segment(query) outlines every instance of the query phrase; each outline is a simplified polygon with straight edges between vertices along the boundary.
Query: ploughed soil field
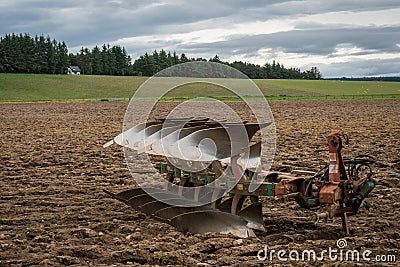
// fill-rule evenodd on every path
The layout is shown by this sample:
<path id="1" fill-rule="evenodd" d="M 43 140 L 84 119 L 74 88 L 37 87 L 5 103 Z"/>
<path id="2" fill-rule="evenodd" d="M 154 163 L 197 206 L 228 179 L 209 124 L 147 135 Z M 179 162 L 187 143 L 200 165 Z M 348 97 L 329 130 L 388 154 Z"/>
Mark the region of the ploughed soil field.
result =
<path id="1" fill-rule="evenodd" d="M 228 235 L 217 234 L 195 235 L 181 233 L 166 224 L 149 218 L 105 194 L 102 189 L 118 192 L 135 187 L 134 181 L 126 166 L 122 148 L 116 145 L 105 149 L 101 146 L 120 132 L 127 103 L 60 103 L 0 104 L 0 266 L 33 266 L 84 265 L 107 266 L 138 265 L 251 266 L 256 265 L 313 266 L 396 265 L 400 264 L 400 100 L 331 100 L 321 101 L 308 100 L 304 101 L 271 101 L 270 105 L 274 115 L 277 131 L 277 150 L 272 170 L 287 172 L 295 169 L 316 170 L 325 164 L 328 158 L 327 137 L 333 129 L 344 129 L 350 137 L 350 145 L 343 148 L 344 157 L 368 154 L 379 159 L 374 166 L 374 175 L 377 185 L 369 197 L 370 211 L 362 207 L 357 215 L 349 218 L 351 232 L 349 236 L 343 236 L 339 218 L 316 224 L 311 219 L 315 211 L 303 210 L 293 201 L 282 202 L 271 198 L 264 198 L 264 216 L 267 232 L 255 238 L 242 239 Z M 330 248 L 338 250 L 336 261 L 325 257 L 325 261 L 290 260 L 288 254 L 292 249 L 301 254 L 303 250 L 315 250 L 317 254 Z M 360 251 L 360 261 L 341 261 L 336 241 L 344 237 L 348 245 L 340 251 L 355 250 Z M 177 103 L 162 103 L 157 106 L 157 114 L 164 116 Z M 395 255 L 397 262 L 378 263 L 378 255 Z M 244 118 L 248 116 L 241 103 L 229 103 Z M 263 262 L 257 258 L 259 250 L 267 248 L 268 257 Z M 372 251 L 367 256 L 372 262 L 363 261 L 361 252 Z M 279 260 L 277 254 L 278 250 L 285 250 L 286 254 L 280 256 L 288 261 Z M 269 257 L 272 250 L 277 251 Z"/>

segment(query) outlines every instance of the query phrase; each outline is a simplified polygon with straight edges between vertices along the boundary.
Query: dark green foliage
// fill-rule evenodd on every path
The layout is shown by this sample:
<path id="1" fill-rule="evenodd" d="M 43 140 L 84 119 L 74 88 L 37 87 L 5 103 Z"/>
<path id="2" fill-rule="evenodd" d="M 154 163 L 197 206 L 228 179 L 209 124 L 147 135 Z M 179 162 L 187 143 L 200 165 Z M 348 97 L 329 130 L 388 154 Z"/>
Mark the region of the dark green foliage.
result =
<path id="1" fill-rule="evenodd" d="M 114 75 L 118 76 L 131 75 L 133 74 L 131 59 L 123 47 L 103 45 L 101 51 L 97 46 L 90 51 L 88 48 L 82 48 L 78 54 L 68 54 L 68 49 L 65 42 L 58 42 L 55 40 L 51 40 L 49 36 L 36 36 L 33 38 L 26 34 L 17 35 L 13 33 L 0 38 L 0 73 L 25 73 L 48 74 L 66 74 L 69 66 L 74 65 L 79 66 L 84 74 Z"/>
<path id="2" fill-rule="evenodd" d="M 312 67 L 311 70 L 302 71 L 298 68 L 286 68 L 282 65 L 274 61 L 272 64 L 267 63 L 263 66 L 253 64 L 240 61 L 236 61 L 232 63 L 221 61 L 218 55 L 217 55 L 207 61 L 219 63 L 230 66 L 242 72 L 252 79 L 301 79 L 318 80 L 322 78 L 322 75 L 316 67 Z M 133 74 L 139 76 L 152 76 L 162 70 L 177 64 L 198 61 L 206 61 L 208 60 L 201 58 L 189 58 L 183 53 L 179 58 L 174 51 L 172 56 L 170 52 L 166 53 L 163 49 L 159 52 L 155 51 L 151 54 L 146 53 L 134 62 L 133 67 Z M 197 77 L 212 77 L 210 73 L 199 73 L 197 74 L 191 74 Z M 212 74 L 216 77 L 221 77 L 220 72 L 212 70 Z"/>
<path id="3" fill-rule="evenodd" d="M 351 77 L 331 78 L 326 79 L 328 80 L 333 80 L 352 81 L 364 81 L 387 82 L 400 82 L 400 77 L 392 76 L 378 76 L 374 77 L 361 77 L 355 78 Z"/>
<path id="4" fill-rule="evenodd" d="M 104 44 L 101 49 L 96 45 L 91 51 L 87 48 L 82 47 L 79 53 L 75 54 L 69 54 L 69 60 L 71 65 L 75 65 L 80 67 L 82 74 L 93 75 L 104 75 L 125 76 L 133 74 L 130 55 L 129 57 L 124 47 L 118 46 L 112 46 Z"/>
<path id="5" fill-rule="evenodd" d="M 55 40 L 51 40 L 50 37 L 38 36 L 32 38 L 27 34 L 22 34 L 18 35 L 14 34 L 6 34 L 5 37 L 0 37 L 0 72 L 7 73 L 27 73 L 50 74 L 65 74 L 69 65 L 68 58 L 68 52 L 66 44 L 64 42 L 60 43 Z"/>
<path id="6" fill-rule="evenodd" d="M 103 75 L 126 76 L 130 75 L 143 76 L 152 76 L 160 71 L 177 64 L 198 61 L 207 61 L 206 59 L 200 58 L 189 58 L 183 53 L 179 56 L 174 52 L 172 54 L 163 50 L 159 52 L 156 50 L 151 54 L 146 53 L 131 64 L 131 58 L 123 47 L 116 45 L 112 46 L 104 44 L 100 49 L 97 45 L 91 50 L 82 47 L 78 53 L 68 55 L 68 48 L 64 41 L 61 43 L 44 36 L 36 36 L 32 39 L 28 34 L 24 34 L 17 35 L 13 33 L 0 38 L 0 73 L 27 73 L 50 74 L 63 74 L 67 73 L 67 69 L 70 65 L 79 67 L 82 74 L 93 75 Z M 322 78 L 320 71 L 314 66 L 310 70 L 302 71 L 297 68 L 286 68 L 282 65 L 274 61 L 266 64 L 262 66 L 240 61 L 236 61 L 232 63 L 221 61 L 217 54 L 208 62 L 215 62 L 230 66 L 242 72 L 252 79 L 300 79 L 317 80 Z M 195 70 L 200 73 L 191 73 L 197 77 L 215 77 L 224 77 L 224 71 L 215 66 L 212 69 L 202 70 Z"/>

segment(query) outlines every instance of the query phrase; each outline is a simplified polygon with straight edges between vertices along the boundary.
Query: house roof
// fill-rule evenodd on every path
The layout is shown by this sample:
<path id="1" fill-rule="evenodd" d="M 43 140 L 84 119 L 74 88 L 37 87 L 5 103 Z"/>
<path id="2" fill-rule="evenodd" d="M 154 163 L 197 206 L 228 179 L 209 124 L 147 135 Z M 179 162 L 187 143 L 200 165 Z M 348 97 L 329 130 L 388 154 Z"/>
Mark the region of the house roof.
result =
<path id="1" fill-rule="evenodd" d="M 72 71 L 76 72 L 80 72 L 81 71 L 79 67 L 77 66 L 71 66 L 69 67 Z"/>

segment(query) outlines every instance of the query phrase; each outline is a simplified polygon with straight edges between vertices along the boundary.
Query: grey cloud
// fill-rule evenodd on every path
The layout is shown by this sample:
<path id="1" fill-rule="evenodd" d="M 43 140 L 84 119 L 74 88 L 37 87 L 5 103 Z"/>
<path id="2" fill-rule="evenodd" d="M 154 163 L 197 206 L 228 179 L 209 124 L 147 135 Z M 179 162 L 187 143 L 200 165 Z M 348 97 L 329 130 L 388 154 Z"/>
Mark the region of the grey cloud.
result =
<path id="1" fill-rule="evenodd" d="M 328 12 L 374 11 L 400 7 L 399 0 L 352 0 L 342 0 L 334 1 L 328 0 L 280 1 L 276 0 L 266 1 L 231 0 L 164 0 L 156 1 L 138 0 L 134 1 L 122 0 L 97 1 L 93 0 L 82 1 L 76 0 L 62 1 L 42 0 L 26 1 L 0 1 L 0 34 L 13 32 L 34 34 L 48 34 L 53 38 L 67 42 L 69 47 L 100 45 L 126 37 L 163 34 L 186 33 L 197 29 L 212 28 L 216 22 L 227 27 L 235 23 L 262 21 L 273 18 L 293 19 L 310 14 L 322 14 Z M 362 49 L 358 54 L 386 52 L 399 53 L 400 33 L 399 27 L 354 27 L 342 25 L 306 23 L 302 22 L 295 30 L 270 34 L 248 35 L 244 32 L 233 35 L 224 41 L 203 44 L 183 45 L 180 40 L 165 41 L 156 37 L 144 47 L 136 44 L 128 45 L 128 51 L 139 55 L 143 52 L 161 48 L 175 50 L 179 53 L 184 52 L 191 56 L 211 57 L 217 53 L 222 58 L 236 55 L 257 56 L 260 49 L 271 49 L 271 55 L 280 51 L 289 53 L 321 55 L 335 57 L 334 51 L 338 44 L 352 44 Z"/>
<path id="2" fill-rule="evenodd" d="M 32 34 L 49 34 L 53 37 L 67 41 L 70 46 L 87 45 L 95 43 L 110 42 L 119 38 L 164 33 L 180 32 L 180 27 L 196 22 L 216 19 L 237 22 L 246 22 L 258 19 L 262 20 L 279 16 L 299 16 L 305 14 L 313 14 L 330 11 L 371 10 L 399 6 L 398 1 L 379 1 L 375 0 L 357 1 L 317 1 L 276 1 L 216 0 L 188 1 L 180 0 L 159 2 L 165 5 L 156 5 L 158 1 L 147 1 L 143 0 L 137 1 L 118 0 L 110 1 L 96 1 L 92 0 L 84 1 L 73 0 L 65 1 L 37 0 L 39 1 L 12 1 L 3 5 L 0 11 L 0 32 L 28 32 Z"/>
<path id="3" fill-rule="evenodd" d="M 69 1 L 59 1 L 41 0 L 39 1 L 11 1 L 0 10 L 0 32 L 23 32 L 48 33 L 66 40 L 72 46 L 112 40 L 123 37 L 135 36 L 158 33 L 166 31 L 179 31 L 180 25 L 211 19 L 218 19 L 225 18 L 232 21 L 243 22 L 274 17 L 284 15 L 288 16 L 323 12 L 329 10 L 376 9 L 398 5 L 395 1 L 361 1 L 347 1 L 341 0 L 340 3 L 329 1 L 319 1 L 317 5 L 315 1 L 253 1 L 237 0 L 169 1 L 165 1 L 165 5 L 154 5 L 157 1 L 96 1 L 92 0 L 86 1 L 73 0 Z"/>
<path id="4" fill-rule="evenodd" d="M 76 7 L 65 5 L 56 5 L 56 3 L 50 4 L 46 1 L 41 1 L 30 7 L 28 3 L 24 8 L 21 4 L 13 6 L 12 10 L 0 9 L 0 30 L 2 33 L 17 32 L 26 32 L 32 35 L 39 34 L 49 34 L 51 37 L 66 41 L 70 44 L 74 44 L 81 41 L 84 36 L 88 37 L 89 41 L 100 39 L 105 36 L 96 36 L 100 30 L 97 28 L 91 32 L 87 30 L 92 25 L 98 25 L 97 20 L 101 20 L 100 18 L 90 22 L 89 21 L 91 11 L 83 6 L 76 5 Z"/>
<path id="5" fill-rule="evenodd" d="M 26 1 L 9 4 L 0 10 L 0 32 L 4 33 L 15 32 L 28 32 L 32 34 L 49 34 L 54 37 L 66 40 L 70 46 L 83 45 L 105 42 L 110 42 L 116 39 L 157 33 L 174 32 L 181 25 L 228 15 L 235 11 L 235 8 L 227 5 L 218 4 L 214 1 L 204 0 L 200 6 L 186 1 L 178 2 L 171 1 L 163 5 L 154 5 L 156 2 L 140 1 L 35 1 Z"/>
<path id="6" fill-rule="evenodd" d="M 391 75 L 400 76 L 400 61 L 398 57 L 393 59 L 381 59 L 359 60 L 355 60 L 350 62 L 346 62 L 327 64 L 319 64 L 318 67 L 321 71 L 325 78 L 340 77 L 348 77 L 352 76 L 354 77 L 377 76 L 384 76 Z M 313 65 L 305 65 L 304 68 L 311 68 Z"/>
<path id="7" fill-rule="evenodd" d="M 319 55 L 327 55 L 334 56 L 333 53 L 338 44 L 351 44 L 365 50 L 374 50 L 374 52 L 400 52 L 400 48 L 396 45 L 400 43 L 400 27 L 366 27 L 362 28 L 353 28 L 314 30 L 296 30 L 266 34 L 243 36 L 236 38 L 233 37 L 229 40 L 210 43 L 200 45 L 193 45 L 182 47 L 197 53 L 205 53 L 213 51 L 224 51 L 228 54 L 245 54 L 256 53 L 258 50 L 268 48 L 274 50 L 279 50 L 288 53 L 295 53 Z"/>
<path id="8" fill-rule="evenodd" d="M 333 1 L 327 0 L 320 1 L 312 0 L 305 0 L 303 1 L 286 1 L 280 2 L 266 6 L 264 9 L 257 9 L 252 16 L 269 16 L 273 17 L 310 15 L 331 12 L 371 11 L 375 11 L 379 10 L 399 7 L 399 2 L 396 0 L 381 1 L 377 0 L 354 1 L 342 0 Z"/>

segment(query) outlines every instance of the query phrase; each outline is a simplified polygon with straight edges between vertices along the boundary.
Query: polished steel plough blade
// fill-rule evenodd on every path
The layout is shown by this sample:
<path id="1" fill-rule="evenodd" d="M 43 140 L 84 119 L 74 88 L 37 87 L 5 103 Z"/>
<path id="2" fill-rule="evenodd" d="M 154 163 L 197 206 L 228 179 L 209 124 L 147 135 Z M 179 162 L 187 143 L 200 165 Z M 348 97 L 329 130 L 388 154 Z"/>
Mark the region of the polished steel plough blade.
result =
<path id="1" fill-rule="evenodd" d="M 183 214 L 195 211 L 196 211 L 216 210 L 208 206 L 192 207 L 188 207 L 170 206 L 159 210 L 155 213 L 155 216 L 160 219 L 170 221 L 175 217 L 180 215 Z"/>
<path id="2" fill-rule="evenodd" d="M 256 204 L 252 204 L 244 208 L 240 211 L 238 212 L 238 216 L 239 216 L 245 220 L 246 220 L 248 224 L 247 225 L 249 228 L 254 229 L 265 232 L 266 231 L 263 219 L 262 212 L 262 206 L 261 202 Z"/>
<path id="3" fill-rule="evenodd" d="M 196 211 L 183 213 L 172 218 L 170 224 L 175 227 L 179 230 L 183 232 L 197 233 L 201 234 L 209 232 L 216 232 L 226 234 L 232 234 L 242 238 L 246 238 L 251 236 L 255 236 L 254 232 L 249 228 L 247 226 L 247 221 L 238 216 L 216 210 L 198 210 Z"/>
<path id="4" fill-rule="evenodd" d="M 244 237 L 255 236 L 251 226 L 255 225 L 253 216 L 248 215 L 248 212 L 243 212 L 244 217 L 235 215 L 215 209 L 209 206 L 206 206 L 187 198 L 162 189 L 152 188 L 136 188 L 116 194 L 105 191 L 108 194 L 117 199 L 149 216 L 152 216 L 173 226 L 182 232 L 199 233 L 199 234 L 208 232 L 229 233 L 239 237 Z"/>

